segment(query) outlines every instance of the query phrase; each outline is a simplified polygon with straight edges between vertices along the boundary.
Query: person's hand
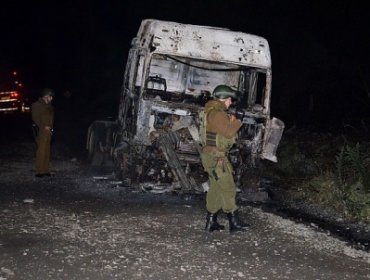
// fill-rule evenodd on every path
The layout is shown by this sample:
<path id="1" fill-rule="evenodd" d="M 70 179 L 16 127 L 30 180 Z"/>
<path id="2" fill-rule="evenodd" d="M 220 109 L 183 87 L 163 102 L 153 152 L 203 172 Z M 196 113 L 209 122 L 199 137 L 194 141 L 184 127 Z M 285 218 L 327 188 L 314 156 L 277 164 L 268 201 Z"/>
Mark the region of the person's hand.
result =
<path id="1" fill-rule="evenodd" d="M 234 115 L 230 115 L 230 121 L 232 122 L 236 120 L 236 116 Z"/>
<path id="2" fill-rule="evenodd" d="M 46 126 L 45 125 L 44 130 L 47 131 L 51 134 L 53 130 L 52 129 L 50 126 Z"/>

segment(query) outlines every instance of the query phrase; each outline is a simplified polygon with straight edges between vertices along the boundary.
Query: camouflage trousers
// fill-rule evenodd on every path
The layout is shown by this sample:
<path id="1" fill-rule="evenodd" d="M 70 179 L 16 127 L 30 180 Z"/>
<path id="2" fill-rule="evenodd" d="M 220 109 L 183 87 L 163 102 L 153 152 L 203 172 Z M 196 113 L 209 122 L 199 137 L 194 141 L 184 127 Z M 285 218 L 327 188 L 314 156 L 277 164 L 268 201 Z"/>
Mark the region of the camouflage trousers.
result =
<path id="1" fill-rule="evenodd" d="M 233 176 L 233 169 L 227 157 L 224 153 L 202 153 L 202 163 L 205 170 L 208 173 L 210 185 L 207 193 L 206 200 L 206 205 L 207 211 L 211 213 L 215 213 L 222 209 L 226 213 L 234 212 L 237 208 L 236 203 L 236 188 Z"/>
<path id="2" fill-rule="evenodd" d="M 41 174 L 48 173 L 49 171 L 50 151 L 51 135 L 50 131 L 40 130 L 37 138 L 37 142 L 36 163 L 36 173 Z"/>

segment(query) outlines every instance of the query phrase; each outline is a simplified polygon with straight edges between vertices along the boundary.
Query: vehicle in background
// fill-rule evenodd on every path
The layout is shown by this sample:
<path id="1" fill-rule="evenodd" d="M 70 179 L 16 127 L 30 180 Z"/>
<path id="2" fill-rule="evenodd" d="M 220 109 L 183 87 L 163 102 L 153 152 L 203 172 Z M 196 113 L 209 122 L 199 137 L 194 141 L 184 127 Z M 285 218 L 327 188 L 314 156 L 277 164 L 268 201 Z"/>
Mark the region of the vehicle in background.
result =
<path id="1" fill-rule="evenodd" d="M 23 94 L 23 83 L 19 79 L 17 71 L 11 71 L 13 72 L 0 73 L 0 113 L 6 113 L 17 112 L 21 113 L 26 112 L 30 110 L 29 106 L 26 105 L 26 100 Z"/>
<path id="2" fill-rule="evenodd" d="M 206 190 L 208 178 L 202 168 L 200 157 L 201 147 L 200 134 L 201 112 L 215 87 L 221 84 L 229 86 L 238 92 L 239 98 L 232 110 L 242 121 L 244 125 L 239 131 L 237 143 L 229 153 L 229 158 L 235 169 L 236 182 L 239 188 L 245 183 L 246 173 L 257 166 L 259 159 L 265 159 L 276 162 L 276 150 L 284 130 L 284 123 L 276 118 L 270 118 L 270 107 L 272 74 L 270 52 L 268 43 L 264 38 L 246 33 L 231 31 L 227 29 L 178 23 L 148 19 L 143 21 L 129 51 L 120 100 L 118 119 L 114 121 L 96 120 L 88 129 L 87 146 L 88 153 L 93 165 L 104 164 L 111 157 L 116 167 L 116 174 L 123 178 L 126 184 L 137 186 L 143 190 L 189 192 Z"/>

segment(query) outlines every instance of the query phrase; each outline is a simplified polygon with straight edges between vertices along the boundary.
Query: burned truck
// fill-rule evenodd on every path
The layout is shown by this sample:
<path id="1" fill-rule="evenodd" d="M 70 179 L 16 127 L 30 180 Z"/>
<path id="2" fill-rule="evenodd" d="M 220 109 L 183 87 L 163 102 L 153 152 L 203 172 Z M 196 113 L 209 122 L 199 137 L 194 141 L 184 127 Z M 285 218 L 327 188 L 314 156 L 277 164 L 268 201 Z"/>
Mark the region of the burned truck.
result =
<path id="1" fill-rule="evenodd" d="M 236 182 L 239 187 L 245 184 L 244 174 L 256 166 L 262 158 L 276 163 L 276 150 L 282 135 L 284 123 L 276 118 L 270 118 L 270 107 L 272 75 L 270 52 L 268 42 L 262 37 L 227 29 L 147 19 L 142 21 L 137 36 L 133 38 L 126 65 L 120 99 L 118 118 L 114 121 L 99 120 L 92 123 L 88 131 L 87 148 L 90 159 L 96 164 L 103 164 L 111 159 L 115 167 L 115 173 L 128 185 L 137 186 L 142 189 L 188 192 L 205 191 L 208 179 L 201 165 L 200 116 L 206 102 L 210 99 L 213 89 L 220 84 L 228 86 L 238 92 L 238 100 L 230 110 L 242 120 L 243 125 L 238 134 L 237 142 L 229 153 L 230 161 L 234 165 Z"/>

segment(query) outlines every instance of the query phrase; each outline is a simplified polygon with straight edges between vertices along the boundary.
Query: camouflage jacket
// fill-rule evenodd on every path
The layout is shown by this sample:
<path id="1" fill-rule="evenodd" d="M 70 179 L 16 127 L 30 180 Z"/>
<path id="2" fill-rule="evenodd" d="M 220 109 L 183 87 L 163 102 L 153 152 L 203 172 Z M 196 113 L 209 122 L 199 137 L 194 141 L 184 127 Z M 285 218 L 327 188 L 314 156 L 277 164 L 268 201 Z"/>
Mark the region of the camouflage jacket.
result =
<path id="1" fill-rule="evenodd" d="M 216 147 L 219 152 L 224 152 L 228 151 L 235 142 L 236 137 L 238 131 L 243 124 L 237 119 L 232 119 L 226 112 L 226 108 L 223 102 L 216 100 L 210 100 L 205 106 L 205 113 L 207 120 L 206 130 L 207 132 L 207 143 L 212 142 L 212 139 L 210 142 L 210 136 L 214 135 L 214 145 L 206 145 L 203 150 L 205 152 L 211 152 L 215 150 Z"/>

